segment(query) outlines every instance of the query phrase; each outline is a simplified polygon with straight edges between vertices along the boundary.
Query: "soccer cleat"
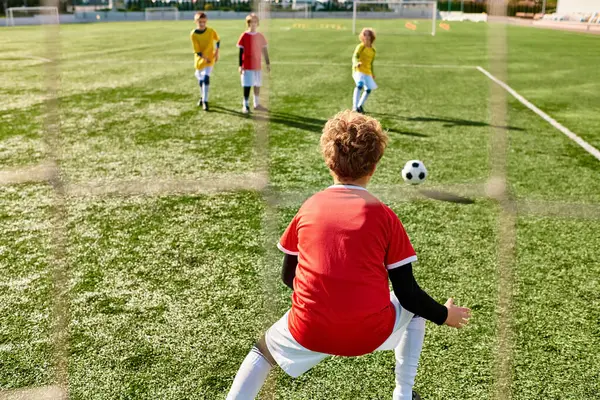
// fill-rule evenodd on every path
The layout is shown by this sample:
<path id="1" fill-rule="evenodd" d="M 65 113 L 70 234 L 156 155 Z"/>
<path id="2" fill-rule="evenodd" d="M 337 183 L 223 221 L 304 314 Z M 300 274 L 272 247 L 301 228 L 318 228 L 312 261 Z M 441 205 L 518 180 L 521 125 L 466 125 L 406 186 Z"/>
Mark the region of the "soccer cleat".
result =
<path id="1" fill-rule="evenodd" d="M 258 105 L 254 107 L 255 112 L 256 111 L 267 112 L 268 110 L 267 108 L 261 105 Z"/>
<path id="2" fill-rule="evenodd" d="M 200 98 L 197 104 L 198 107 L 201 107 L 203 104 L 203 100 L 204 99 Z"/>
<path id="3" fill-rule="evenodd" d="M 415 391 L 413 389 L 412 394 L 412 400 L 421 400 L 421 398 L 419 394 Z"/>
<path id="4" fill-rule="evenodd" d="M 250 111 L 249 107 L 245 106 L 242 109 L 242 113 L 245 114 L 249 114 L 250 112 Z"/>
<path id="5" fill-rule="evenodd" d="M 205 111 L 209 111 L 209 107 L 208 102 L 203 102 L 202 105 L 203 110 Z"/>
<path id="6" fill-rule="evenodd" d="M 365 114 L 365 112 L 362 106 L 359 106 L 357 110 L 357 112 L 362 113 L 360 114 Z"/>

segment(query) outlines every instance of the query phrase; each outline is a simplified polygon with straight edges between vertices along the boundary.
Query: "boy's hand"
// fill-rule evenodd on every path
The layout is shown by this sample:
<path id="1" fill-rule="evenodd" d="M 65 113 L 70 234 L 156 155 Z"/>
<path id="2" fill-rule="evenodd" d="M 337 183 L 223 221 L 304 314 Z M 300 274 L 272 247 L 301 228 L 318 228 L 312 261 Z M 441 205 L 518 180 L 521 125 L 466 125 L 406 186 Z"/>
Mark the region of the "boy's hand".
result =
<path id="1" fill-rule="evenodd" d="M 269 72 L 270 74 L 271 70 L 270 64 L 266 64 L 266 68 L 267 72 Z"/>
<path id="2" fill-rule="evenodd" d="M 239 70 L 240 75 L 243 74 L 244 71 L 243 66 L 242 68 L 240 65 Z"/>
<path id="3" fill-rule="evenodd" d="M 217 49 L 214 54 L 214 59 L 216 63 L 219 59 L 219 50 Z"/>
<path id="4" fill-rule="evenodd" d="M 452 298 L 449 298 L 445 304 L 445 305 L 448 310 L 448 315 L 446 320 L 443 324 L 459 329 L 467 324 L 471 315 L 471 310 L 468 308 L 455 306 Z"/>
<path id="5" fill-rule="evenodd" d="M 357 68 L 362 66 L 362 62 L 358 62 L 356 65 Z"/>

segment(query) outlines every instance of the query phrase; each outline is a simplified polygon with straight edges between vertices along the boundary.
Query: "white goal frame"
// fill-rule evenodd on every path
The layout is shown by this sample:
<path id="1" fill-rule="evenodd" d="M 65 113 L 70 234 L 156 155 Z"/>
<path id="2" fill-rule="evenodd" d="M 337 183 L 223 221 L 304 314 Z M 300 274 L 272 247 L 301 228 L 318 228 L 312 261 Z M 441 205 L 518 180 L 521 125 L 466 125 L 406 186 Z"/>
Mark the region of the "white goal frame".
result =
<path id="1" fill-rule="evenodd" d="M 162 12 L 160 13 L 169 12 L 174 12 L 174 20 L 180 20 L 179 11 L 177 7 L 150 7 L 144 9 L 145 20 L 148 21 L 153 21 L 153 19 L 149 18 L 149 15 L 154 12 Z"/>
<path id="2" fill-rule="evenodd" d="M 310 3 L 299 3 L 298 4 L 296 0 L 292 0 L 292 9 L 294 13 L 294 17 L 295 19 L 297 14 L 298 15 L 304 14 L 302 18 L 308 19 L 312 17 L 312 2 Z"/>
<path id="3" fill-rule="evenodd" d="M 48 14 L 43 14 L 46 15 L 55 16 L 55 23 L 58 24 L 60 23 L 59 13 L 57 7 L 41 6 L 43 7 L 27 7 L 23 6 L 21 7 L 11 7 L 6 9 L 6 26 L 15 26 L 14 11 L 52 11 Z"/>
<path id="4" fill-rule="evenodd" d="M 432 20 L 431 35 L 435 36 L 436 31 L 437 17 L 437 1 L 418 1 L 386 0 L 353 0 L 353 26 L 352 30 L 353 34 L 357 34 L 356 24 L 358 13 L 358 5 L 363 4 L 376 4 L 397 6 L 414 5 L 427 5 L 431 6 L 432 10 Z M 409 19 L 411 17 L 406 17 Z"/>

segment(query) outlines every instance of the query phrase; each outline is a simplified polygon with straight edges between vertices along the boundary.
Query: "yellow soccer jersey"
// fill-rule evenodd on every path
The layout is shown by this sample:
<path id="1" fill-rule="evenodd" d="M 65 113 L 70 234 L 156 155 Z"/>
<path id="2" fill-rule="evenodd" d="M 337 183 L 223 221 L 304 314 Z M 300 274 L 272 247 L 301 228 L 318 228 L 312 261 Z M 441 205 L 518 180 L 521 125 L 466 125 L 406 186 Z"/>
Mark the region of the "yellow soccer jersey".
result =
<path id="1" fill-rule="evenodd" d="M 214 55 L 216 48 L 215 44 L 221 40 L 215 30 L 207 26 L 206 29 L 202 32 L 196 29 L 191 31 L 190 37 L 192 42 L 195 55 L 195 68 L 200 71 L 206 67 L 213 66 L 215 61 L 214 59 Z M 208 63 L 204 58 L 209 59 Z M 199 53 L 203 56 L 201 57 L 197 54 Z"/>
<path id="2" fill-rule="evenodd" d="M 361 42 L 356 48 L 353 55 L 353 69 L 364 74 L 373 76 L 373 63 L 375 56 L 376 52 L 373 47 L 367 47 Z M 357 66 L 360 61 L 361 65 Z"/>

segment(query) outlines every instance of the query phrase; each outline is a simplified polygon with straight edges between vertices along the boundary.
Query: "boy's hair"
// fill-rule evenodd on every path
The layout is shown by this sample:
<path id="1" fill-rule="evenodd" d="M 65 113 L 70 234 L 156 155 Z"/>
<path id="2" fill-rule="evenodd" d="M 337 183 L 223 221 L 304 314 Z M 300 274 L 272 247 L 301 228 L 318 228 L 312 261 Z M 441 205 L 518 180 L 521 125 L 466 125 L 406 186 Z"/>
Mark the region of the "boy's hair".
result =
<path id="1" fill-rule="evenodd" d="M 203 12 L 200 12 L 200 11 L 195 14 L 194 19 L 195 22 L 201 19 L 207 19 L 207 15 Z"/>
<path id="2" fill-rule="evenodd" d="M 258 16 L 254 13 L 252 13 L 246 16 L 246 23 L 249 28 L 251 21 L 255 19 L 258 25 L 259 20 Z"/>
<path id="3" fill-rule="evenodd" d="M 350 110 L 346 110 L 339 113 L 327 121 L 320 139 L 321 150 L 326 163 L 329 168 L 338 178 L 355 180 L 370 174 L 383 155 L 388 142 L 388 137 L 377 120 Z"/>
<path id="4" fill-rule="evenodd" d="M 359 35 L 359 40 L 364 43 L 364 34 L 367 32 L 369 32 L 371 36 L 371 43 L 373 43 L 375 41 L 376 37 L 376 35 L 373 29 L 371 28 L 363 28 Z"/>

